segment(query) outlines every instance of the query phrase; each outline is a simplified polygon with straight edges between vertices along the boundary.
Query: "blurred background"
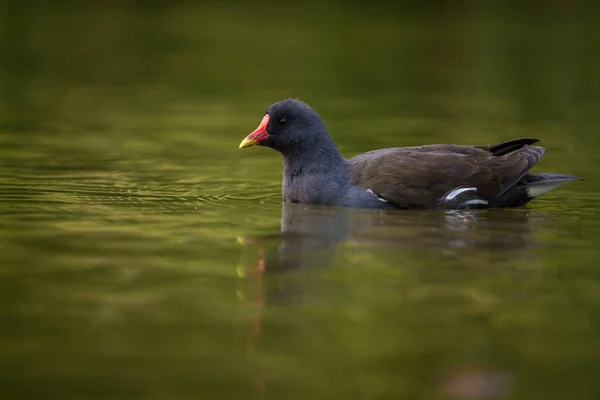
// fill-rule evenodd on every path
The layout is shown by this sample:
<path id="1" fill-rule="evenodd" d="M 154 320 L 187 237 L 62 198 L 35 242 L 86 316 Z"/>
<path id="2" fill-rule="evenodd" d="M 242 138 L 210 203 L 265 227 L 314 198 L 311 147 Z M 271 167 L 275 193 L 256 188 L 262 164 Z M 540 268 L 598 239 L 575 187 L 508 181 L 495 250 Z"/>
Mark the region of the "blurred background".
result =
<path id="1" fill-rule="evenodd" d="M 596 399 L 600 390 L 600 289 L 598 224 L 600 123 L 600 9 L 592 1 L 440 1 L 418 2 L 68 1 L 0 0 L 0 387 L 5 399 L 62 398 L 257 398 Z M 524 208 L 460 214 L 429 212 L 375 213 L 281 204 L 281 162 L 279 154 L 261 147 L 238 151 L 238 142 L 256 127 L 269 104 L 291 97 L 299 98 L 317 109 L 343 153 L 348 157 L 376 148 L 434 143 L 489 144 L 524 136 L 541 138 L 547 154 L 535 170 L 574 174 L 587 179 L 558 189 Z"/>

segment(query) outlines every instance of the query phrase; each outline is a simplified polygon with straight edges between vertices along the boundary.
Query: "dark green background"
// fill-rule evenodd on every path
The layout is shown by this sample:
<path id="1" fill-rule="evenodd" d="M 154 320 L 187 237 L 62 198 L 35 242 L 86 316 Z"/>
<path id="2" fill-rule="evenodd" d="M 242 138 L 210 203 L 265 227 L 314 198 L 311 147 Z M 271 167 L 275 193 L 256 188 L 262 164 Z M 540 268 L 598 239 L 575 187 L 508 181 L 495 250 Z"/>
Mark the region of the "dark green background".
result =
<path id="1" fill-rule="evenodd" d="M 600 390 L 600 288 L 598 224 L 600 123 L 600 15 L 592 2 L 330 2 L 40 2 L 6 0 L 0 4 L 0 383 L 3 399 L 93 398 L 196 399 L 238 398 L 313 399 L 596 399 Z M 256 127 L 269 103 L 296 96 L 317 108 L 345 156 L 383 147 L 434 143 L 487 144 L 524 136 L 541 138 L 548 152 L 535 170 L 575 174 L 587 178 L 554 191 L 524 208 L 460 214 L 418 211 L 382 213 L 280 205 L 281 160 L 275 152 L 261 148 L 238 150 L 240 140 Z"/>

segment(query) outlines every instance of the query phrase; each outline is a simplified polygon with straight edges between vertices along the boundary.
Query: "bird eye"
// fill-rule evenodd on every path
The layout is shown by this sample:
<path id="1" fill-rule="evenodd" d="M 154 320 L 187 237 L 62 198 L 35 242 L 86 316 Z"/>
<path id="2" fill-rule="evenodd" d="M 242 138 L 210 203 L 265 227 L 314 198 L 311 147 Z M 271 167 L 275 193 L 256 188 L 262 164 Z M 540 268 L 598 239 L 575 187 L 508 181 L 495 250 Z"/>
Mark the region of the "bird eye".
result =
<path id="1" fill-rule="evenodd" d="M 280 126 L 284 126 L 287 125 L 287 120 L 285 118 L 281 118 L 278 122 L 278 123 Z"/>

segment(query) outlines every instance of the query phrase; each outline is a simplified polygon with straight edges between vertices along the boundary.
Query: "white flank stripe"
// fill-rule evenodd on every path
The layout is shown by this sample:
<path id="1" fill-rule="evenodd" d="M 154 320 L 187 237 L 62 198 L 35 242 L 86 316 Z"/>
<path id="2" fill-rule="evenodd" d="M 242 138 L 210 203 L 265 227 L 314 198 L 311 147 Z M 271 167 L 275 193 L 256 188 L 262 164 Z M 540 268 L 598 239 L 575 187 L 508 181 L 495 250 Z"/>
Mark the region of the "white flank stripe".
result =
<path id="1" fill-rule="evenodd" d="M 475 187 L 468 187 L 466 188 L 459 188 L 452 191 L 446 196 L 445 200 L 450 201 L 460 194 L 466 191 L 474 191 L 476 194 L 477 190 Z"/>
<path id="2" fill-rule="evenodd" d="M 388 201 L 376 194 L 370 189 L 367 189 L 367 193 L 368 192 L 374 196 L 380 201 L 386 203 L 388 203 Z"/>
<path id="3" fill-rule="evenodd" d="M 475 200 L 470 200 L 465 202 L 461 204 L 461 206 L 466 205 L 487 205 L 489 204 L 488 201 L 481 199 L 473 199 Z"/>

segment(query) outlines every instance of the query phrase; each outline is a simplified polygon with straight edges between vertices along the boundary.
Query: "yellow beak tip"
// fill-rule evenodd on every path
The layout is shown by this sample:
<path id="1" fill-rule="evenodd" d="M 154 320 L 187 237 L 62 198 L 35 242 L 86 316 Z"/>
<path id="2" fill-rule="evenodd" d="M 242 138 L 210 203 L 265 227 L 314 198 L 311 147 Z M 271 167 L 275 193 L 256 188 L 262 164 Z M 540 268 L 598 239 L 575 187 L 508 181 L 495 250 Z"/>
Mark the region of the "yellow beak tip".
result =
<path id="1" fill-rule="evenodd" d="M 250 139 L 246 138 L 240 143 L 239 148 L 240 149 L 253 146 L 258 142 L 254 139 Z"/>

